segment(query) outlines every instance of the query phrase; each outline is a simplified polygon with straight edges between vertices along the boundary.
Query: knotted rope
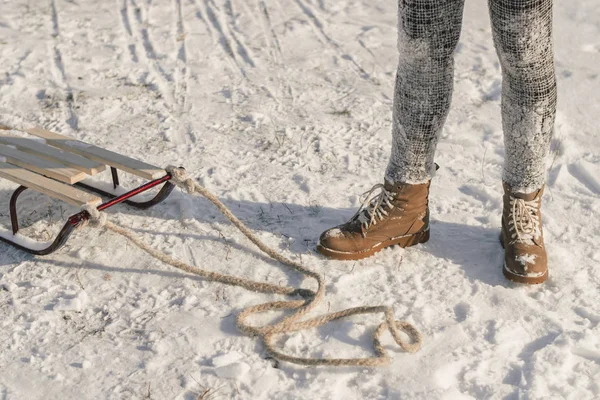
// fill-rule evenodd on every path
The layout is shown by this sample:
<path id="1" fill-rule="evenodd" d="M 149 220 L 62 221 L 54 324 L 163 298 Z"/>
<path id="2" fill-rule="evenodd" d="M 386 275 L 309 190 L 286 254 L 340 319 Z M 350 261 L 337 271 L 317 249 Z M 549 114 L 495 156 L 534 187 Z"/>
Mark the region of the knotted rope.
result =
<path id="1" fill-rule="evenodd" d="M 280 286 L 205 270 L 187 264 L 149 246 L 143 242 L 130 231 L 103 218 L 100 212 L 87 209 L 94 226 L 104 227 L 127 238 L 138 247 L 153 257 L 170 266 L 201 277 L 208 280 L 234 286 L 239 286 L 252 291 L 302 297 L 302 300 L 276 301 L 248 307 L 236 316 L 236 327 L 245 334 L 260 337 L 269 353 L 276 359 L 306 366 L 383 366 L 391 363 L 391 358 L 386 352 L 381 342 L 381 336 L 387 329 L 397 344 L 406 351 L 412 353 L 417 352 L 422 346 L 422 336 L 409 322 L 395 321 L 393 310 L 390 306 L 367 306 L 352 308 L 319 316 L 311 319 L 301 320 L 305 316 L 322 302 L 325 294 L 325 281 L 323 276 L 284 256 L 267 246 L 235 216 L 231 212 L 219 199 L 189 177 L 184 169 L 170 166 L 166 170 L 172 177 L 171 182 L 189 193 L 202 195 L 210 201 L 253 243 L 266 254 L 289 268 L 315 280 L 318 286 L 316 292 L 306 289 Z M 373 335 L 375 357 L 359 358 L 303 358 L 285 354 L 278 350 L 274 343 L 277 335 L 319 327 L 331 321 L 354 315 L 372 313 L 384 313 L 385 321 L 378 326 Z M 271 325 L 259 327 L 253 326 L 246 321 L 252 315 L 276 310 L 294 310 L 292 314 Z M 409 336 L 410 341 L 406 341 L 402 336 L 402 331 Z"/>

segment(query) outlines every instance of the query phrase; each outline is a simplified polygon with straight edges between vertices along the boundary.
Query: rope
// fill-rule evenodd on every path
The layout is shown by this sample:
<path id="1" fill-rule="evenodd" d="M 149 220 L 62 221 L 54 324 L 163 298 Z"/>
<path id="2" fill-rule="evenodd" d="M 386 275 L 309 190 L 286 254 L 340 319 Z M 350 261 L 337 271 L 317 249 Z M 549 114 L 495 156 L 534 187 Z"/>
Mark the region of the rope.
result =
<path id="1" fill-rule="evenodd" d="M 389 365 L 391 358 L 386 352 L 381 342 L 381 336 L 386 330 L 390 332 L 395 342 L 406 352 L 415 353 L 422 347 L 422 337 L 418 330 L 408 322 L 394 320 L 393 309 L 389 306 L 364 306 L 331 313 L 308 319 L 302 319 L 323 301 L 325 293 L 325 281 L 323 276 L 286 257 L 267 246 L 235 216 L 231 212 L 219 199 L 189 177 L 184 169 L 170 166 L 166 170 L 172 177 L 171 182 L 192 194 L 200 194 L 210 201 L 253 243 L 268 256 L 294 270 L 317 281 L 317 292 L 307 289 L 280 286 L 205 270 L 189 265 L 149 246 L 128 230 L 102 218 L 102 213 L 88 210 L 93 226 L 104 227 L 127 238 L 138 247 L 156 259 L 175 268 L 197 275 L 207 280 L 240 287 L 257 292 L 295 296 L 300 296 L 302 300 L 276 301 L 248 307 L 237 315 L 236 324 L 239 330 L 247 335 L 260 337 L 269 353 L 278 360 L 306 366 L 354 366 L 369 367 Z M 383 313 L 386 320 L 378 326 L 373 335 L 373 343 L 376 356 L 363 358 L 304 358 L 285 354 L 275 348 L 275 340 L 278 335 L 319 327 L 335 320 L 355 315 Z M 273 324 L 259 327 L 251 325 L 247 321 L 252 315 L 276 310 L 293 310 L 292 314 Z M 402 332 L 409 336 L 410 341 L 406 341 L 402 336 Z"/>
<path id="2" fill-rule="evenodd" d="M 95 207 L 91 205 L 87 204 L 82 207 L 82 210 L 87 212 L 90 216 L 90 218 L 84 221 L 82 226 L 89 226 L 93 228 L 101 228 L 105 226 L 108 222 L 106 214 L 102 213 Z"/>

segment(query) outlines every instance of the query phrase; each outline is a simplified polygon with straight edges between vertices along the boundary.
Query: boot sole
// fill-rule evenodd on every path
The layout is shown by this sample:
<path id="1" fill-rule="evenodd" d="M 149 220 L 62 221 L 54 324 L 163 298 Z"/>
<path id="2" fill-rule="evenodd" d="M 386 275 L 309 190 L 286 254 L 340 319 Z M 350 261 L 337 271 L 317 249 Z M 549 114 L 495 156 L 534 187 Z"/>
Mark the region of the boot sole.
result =
<path id="1" fill-rule="evenodd" d="M 546 270 L 544 274 L 540 276 L 533 277 L 516 274 L 508 269 L 505 262 L 503 265 L 503 275 L 509 280 L 516 283 L 533 285 L 536 284 L 540 284 L 546 281 L 548 277 L 548 270 Z M 504 242 L 502 234 L 500 234 L 500 242 L 503 249 L 505 248 Z"/>
<path id="2" fill-rule="evenodd" d="M 414 234 L 398 237 L 388 241 L 383 242 L 372 248 L 358 252 L 344 252 L 333 250 L 323 246 L 319 243 L 317 247 L 318 252 L 329 259 L 342 260 L 358 260 L 367 258 L 387 247 L 397 245 L 404 248 L 427 242 L 430 237 L 430 232 L 429 228 L 425 230 Z"/>

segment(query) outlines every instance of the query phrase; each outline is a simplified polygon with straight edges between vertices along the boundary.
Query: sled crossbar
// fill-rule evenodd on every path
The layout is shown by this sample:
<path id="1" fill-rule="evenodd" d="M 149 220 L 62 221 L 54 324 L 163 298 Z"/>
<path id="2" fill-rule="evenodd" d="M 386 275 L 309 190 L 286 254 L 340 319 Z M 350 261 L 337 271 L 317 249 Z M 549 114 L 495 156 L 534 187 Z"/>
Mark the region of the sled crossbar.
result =
<path id="1" fill-rule="evenodd" d="M 148 180 L 158 179 L 165 173 L 164 169 L 158 168 L 146 163 L 115 153 L 93 145 L 89 144 L 52 132 L 36 127 L 25 131 L 43 139 L 50 145 L 72 153 L 80 155 L 89 159 L 133 174 Z"/>
<path id="2" fill-rule="evenodd" d="M 74 206 L 79 207 L 86 205 L 99 206 L 102 202 L 101 198 L 83 191 L 72 186 L 50 179 L 31 171 L 4 162 L 0 162 L 0 176 L 26 187 L 37 191 L 56 199 L 64 201 Z"/>
<path id="3" fill-rule="evenodd" d="M 18 234 L 17 199 L 25 190 L 30 189 L 77 207 L 90 206 L 102 211 L 121 203 L 144 209 L 154 206 L 167 198 L 175 187 L 170 181 L 171 177 L 165 170 L 75 139 L 39 128 L 31 128 L 24 131 L 44 139 L 10 135 L 0 131 L 0 176 L 20 185 L 12 195 L 9 205 L 12 233 L 0 228 L 0 240 L 27 252 L 39 255 L 49 254 L 59 249 L 67 240 L 73 230 L 90 217 L 87 211 L 81 211 L 68 219 L 54 241 L 46 243 L 39 243 Z M 120 186 L 118 173 L 119 169 L 150 181 L 129 191 Z M 83 179 L 105 170 L 106 166 L 110 166 L 112 182 L 110 186 L 97 184 Z M 159 185 L 164 185 L 153 198 L 140 200 L 136 197 Z M 98 195 L 109 198 L 105 203 Z M 14 129 L 0 126 L 5 131 Z"/>
<path id="4" fill-rule="evenodd" d="M 106 165 L 88 159 L 84 157 L 55 148 L 48 145 L 36 138 L 29 138 L 3 134 L 0 131 L 0 143 L 7 145 L 13 146 L 22 151 L 33 155 L 41 159 L 62 163 L 67 166 L 78 170 L 90 176 L 98 174 L 106 169 Z"/>
<path id="5" fill-rule="evenodd" d="M 11 164 L 49 177 L 68 184 L 73 184 L 85 178 L 86 174 L 82 172 L 55 161 L 50 161 L 5 145 L 0 145 L 0 157 L 4 157 Z"/>

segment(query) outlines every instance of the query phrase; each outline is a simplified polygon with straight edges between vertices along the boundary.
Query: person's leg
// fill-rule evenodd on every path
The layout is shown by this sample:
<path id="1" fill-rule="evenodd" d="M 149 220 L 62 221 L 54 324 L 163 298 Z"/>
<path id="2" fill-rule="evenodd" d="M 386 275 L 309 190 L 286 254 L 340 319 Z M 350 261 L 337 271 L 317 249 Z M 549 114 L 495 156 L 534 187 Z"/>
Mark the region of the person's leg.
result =
<path id="1" fill-rule="evenodd" d="M 396 77 L 393 117 L 393 145 L 385 179 L 394 183 L 422 184 L 430 180 L 436 146 L 450 107 L 453 88 L 454 52 L 460 36 L 464 4 L 464 0 L 399 0 L 398 34 L 399 64 Z"/>
<path id="2" fill-rule="evenodd" d="M 495 44 L 503 72 L 502 105 L 502 115 L 505 147 L 506 151 L 503 178 L 506 184 L 515 192 L 531 193 L 543 187 L 546 179 L 546 158 L 549 152 L 553 132 L 556 109 L 557 95 L 552 36 L 552 0 L 488 0 Z"/>
<path id="3" fill-rule="evenodd" d="M 546 178 L 546 159 L 549 152 L 555 120 L 557 95 L 552 37 L 552 0 L 489 0 L 489 6 L 494 38 L 503 73 L 502 112 L 505 148 L 504 187 L 504 201 L 501 240 L 505 250 L 504 275 L 509 279 L 517 282 L 533 284 L 545 281 L 548 275 L 547 256 L 543 238 L 541 208 L 541 199 Z"/>
<path id="4" fill-rule="evenodd" d="M 361 208 L 349 222 L 326 231 L 321 235 L 317 249 L 328 258 L 351 260 L 368 257 L 385 247 L 396 245 L 407 247 L 429 240 L 429 219 L 428 200 L 430 175 L 436 143 L 449 109 L 453 84 L 453 54 L 460 35 L 464 0 L 399 0 L 399 33 L 398 44 L 400 55 L 395 91 L 393 122 L 393 149 L 384 184 L 377 185 L 368 193 L 373 193 L 372 199 L 367 199 Z"/>

